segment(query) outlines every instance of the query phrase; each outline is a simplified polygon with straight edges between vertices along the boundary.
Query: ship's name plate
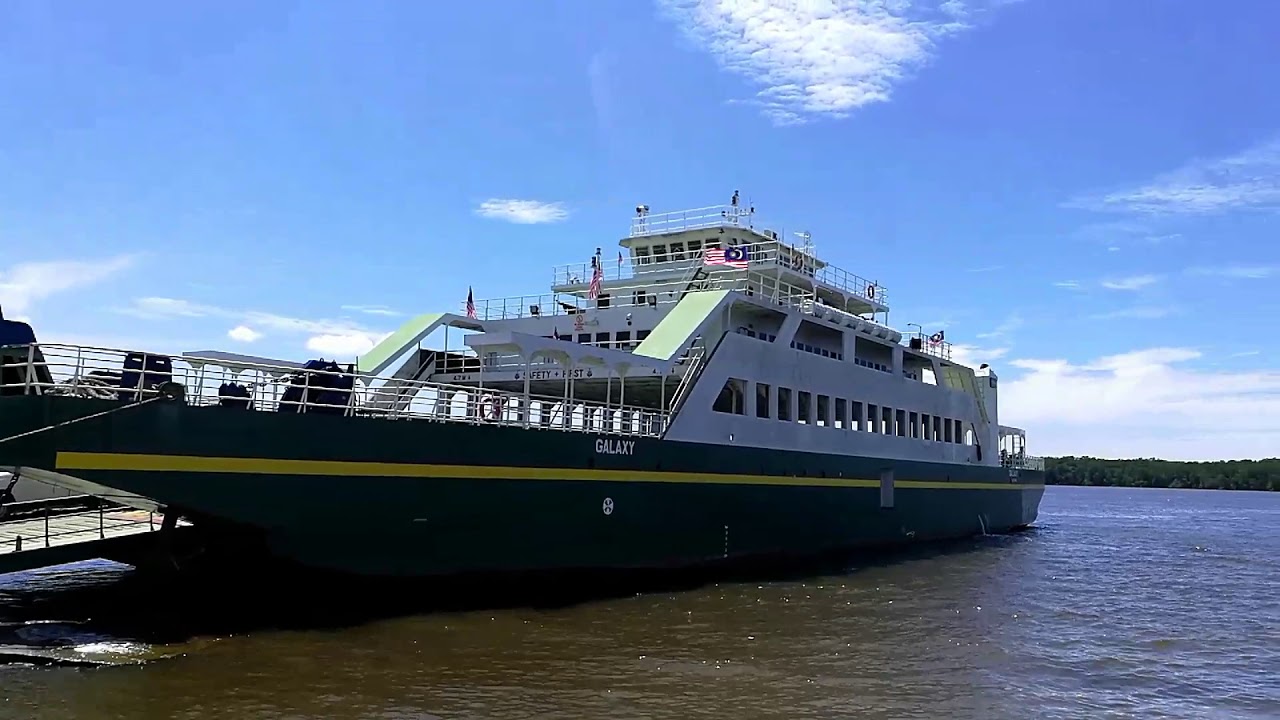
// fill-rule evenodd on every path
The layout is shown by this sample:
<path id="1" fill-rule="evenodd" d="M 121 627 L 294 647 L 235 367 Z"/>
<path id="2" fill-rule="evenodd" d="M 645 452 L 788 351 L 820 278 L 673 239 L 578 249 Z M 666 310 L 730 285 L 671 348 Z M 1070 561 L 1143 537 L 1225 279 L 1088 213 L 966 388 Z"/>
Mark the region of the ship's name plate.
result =
<path id="1" fill-rule="evenodd" d="M 598 454 L 621 455 L 633 455 L 634 451 L 635 441 L 606 438 L 597 438 L 595 442 L 595 449 Z"/>

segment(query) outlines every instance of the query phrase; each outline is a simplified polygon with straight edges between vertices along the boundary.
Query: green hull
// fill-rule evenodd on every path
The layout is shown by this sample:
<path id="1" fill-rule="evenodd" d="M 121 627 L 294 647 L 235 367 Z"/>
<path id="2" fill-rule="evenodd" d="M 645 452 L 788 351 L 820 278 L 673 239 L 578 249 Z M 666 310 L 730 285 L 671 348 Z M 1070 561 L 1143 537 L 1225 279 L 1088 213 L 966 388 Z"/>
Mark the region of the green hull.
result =
<path id="1" fill-rule="evenodd" d="M 0 465 L 22 465 L 47 469 L 153 499 L 227 535 L 256 535 L 272 557 L 319 569 L 371 575 L 420 576 L 478 572 L 685 567 L 781 555 L 795 556 L 1010 531 L 1034 522 L 1043 492 L 1043 474 L 1023 470 L 1014 481 L 1006 468 L 857 458 L 558 431 L 431 421 L 279 414 L 158 402 L 67 425 L 0 445 Z M 26 396 L 0 399 L 0 438 L 110 409 L 112 401 Z M 891 506 L 880 482 L 884 471 L 893 471 Z"/>

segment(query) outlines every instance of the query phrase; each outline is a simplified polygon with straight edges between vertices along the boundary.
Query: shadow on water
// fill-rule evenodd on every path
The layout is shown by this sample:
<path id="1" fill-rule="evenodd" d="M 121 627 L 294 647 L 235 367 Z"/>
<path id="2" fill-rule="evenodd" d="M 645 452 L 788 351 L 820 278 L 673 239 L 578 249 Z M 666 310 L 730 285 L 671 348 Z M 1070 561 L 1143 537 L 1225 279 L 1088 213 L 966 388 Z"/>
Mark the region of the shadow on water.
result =
<path id="1" fill-rule="evenodd" d="M 1034 527 L 1019 533 L 922 544 L 904 548 L 847 552 L 802 560 L 784 559 L 686 571 L 540 573 L 520 575 L 458 577 L 448 580 L 375 580 L 284 570 L 278 567 L 220 572 L 143 573 L 126 566 L 93 563 L 0 577 L 0 662 L 27 661 L 83 665 L 84 655 L 40 655 L 39 648 L 90 646 L 111 642 L 146 646 L 181 645 L 194 639 L 275 630 L 335 630 L 392 618 L 435 613 L 525 608 L 547 610 L 650 593 L 684 592 L 718 584 L 798 581 L 818 577 L 842 576 L 901 563 L 999 548 L 1036 534 Z"/>

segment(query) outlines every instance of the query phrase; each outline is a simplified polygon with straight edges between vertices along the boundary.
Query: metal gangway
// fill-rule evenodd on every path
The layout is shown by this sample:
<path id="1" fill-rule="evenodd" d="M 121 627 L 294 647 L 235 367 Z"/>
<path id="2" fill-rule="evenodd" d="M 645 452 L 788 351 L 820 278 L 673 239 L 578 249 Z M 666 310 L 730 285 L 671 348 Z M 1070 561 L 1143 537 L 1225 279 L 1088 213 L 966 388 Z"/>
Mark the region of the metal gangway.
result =
<path id="1" fill-rule="evenodd" d="M 88 495 L 10 503 L 4 506 L 4 513 L 0 520 L 0 574 L 88 560 L 125 557 L 146 549 L 160 537 L 157 533 L 165 524 L 163 514 L 119 505 L 93 496 Z M 178 521 L 174 527 L 190 526 L 190 522 Z"/>

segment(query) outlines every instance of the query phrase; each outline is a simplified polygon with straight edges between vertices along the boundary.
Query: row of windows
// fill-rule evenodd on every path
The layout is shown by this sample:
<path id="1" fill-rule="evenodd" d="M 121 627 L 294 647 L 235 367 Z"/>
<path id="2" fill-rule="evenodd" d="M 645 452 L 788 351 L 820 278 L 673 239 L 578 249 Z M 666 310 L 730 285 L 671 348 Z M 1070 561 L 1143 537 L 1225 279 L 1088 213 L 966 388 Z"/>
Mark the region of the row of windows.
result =
<path id="1" fill-rule="evenodd" d="M 843 360 L 843 352 L 834 351 L 804 342 L 792 341 L 790 344 L 791 348 L 838 360 Z M 776 341 L 776 335 L 766 333 L 762 331 L 758 332 L 753 329 L 739 327 L 735 332 L 754 338 L 758 338 L 770 342 Z M 881 363 L 870 361 L 854 357 L 854 364 L 887 373 L 892 373 L 891 368 Z"/>
<path id="2" fill-rule="evenodd" d="M 717 412 L 740 415 L 747 414 L 745 388 L 755 385 L 755 416 L 760 418 L 873 433 L 968 445 L 972 443 L 972 436 L 964 432 L 962 420 L 895 408 L 805 391 L 729 378 L 712 407 Z"/>
<path id="3" fill-rule="evenodd" d="M 635 257 L 638 264 L 660 263 L 672 261 L 680 261 L 690 258 L 696 258 L 704 248 L 719 248 L 719 240 L 714 239 L 705 241 L 697 240 L 689 240 L 685 242 L 672 242 L 668 245 L 656 244 L 651 247 L 638 247 L 634 248 Z"/>
<path id="4" fill-rule="evenodd" d="M 642 341 L 650 335 L 651 330 L 641 330 L 636 332 L 633 339 L 631 331 L 619 331 L 615 333 L 604 332 L 594 333 L 579 333 L 574 337 L 564 337 L 561 339 L 571 339 L 581 344 L 591 345 L 604 348 L 611 348 L 621 350 L 627 350 L 635 348 Z M 544 336 L 548 338 L 554 338 L 554 336 Z"/>

